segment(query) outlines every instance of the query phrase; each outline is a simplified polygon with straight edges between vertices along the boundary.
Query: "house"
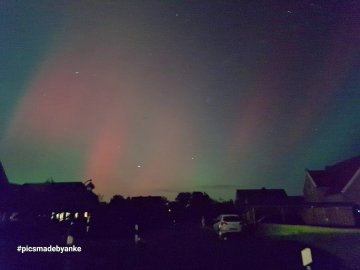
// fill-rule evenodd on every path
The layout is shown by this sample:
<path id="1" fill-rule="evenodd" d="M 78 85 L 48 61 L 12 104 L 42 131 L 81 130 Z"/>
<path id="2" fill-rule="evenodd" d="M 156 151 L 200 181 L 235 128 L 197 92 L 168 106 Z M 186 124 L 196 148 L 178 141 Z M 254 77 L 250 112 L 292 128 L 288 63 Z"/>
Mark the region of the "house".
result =
<path id="1" fill-rule="evenodd" d="M 73 220 L 84 221 L 84 223 L 90 223 L 90 214 L 95 211 L 98 205 L 98 197 L 92 191 L 94 187 L 90 180 L 85 183 L 79 182 L 60 182 L 48 181 L 44 183 L 36 183 L 14 184 L 9 182 L 4 169 L 0 161 L 0 222 L 5 223 L 17 222 L 28 223 L 35 223 L 41 221 L 65 222 Z"/>
<path id="2" fill-rule="evenodd" d="M 358 222 L 358 206 L 360 203 L 360 156 L 359 156 L 335 164 L 330 166 L 326 166 L 324 170 L 306 170 L 306 174 L 304 186 L 304 197 L 308 205 L 303 214 L 304 221 L 308 224 L 332 226 L 355 226 Z"/>
<path id="3" fill-rule="evenodd" d="M 6 174 L 2 164 L 0 160 L 0 192 L 3 191 L 8 188 L 9 184 L 9 182 Z"/>
<path id="4" fill-rule="evenodd" d="M 261 189 L 245 189 L 236 191 L 236 195 L 235 206 L 238 212 L 242 213 L 248 224 L 254 224 L 266 218 L 271 219 L 276 223 L 299 223 L 296 213 L 301 210 L 302 200 L 302 196 L 288 196 L 284 189 L 269 189 L 263 188 Z"/>
<path id="5" fill-rule="evenodd" d="M 236 199 L 235 203 L 239 206 L 254 205 L 262 206 L 265 205 L 270 205 L 279 204 L 285 201 L 287 197 L 287 195 L 284 189 L 269 189 L 263 188 L 261 189 L 247 189 L 237 190 L 236 193 Z"/>

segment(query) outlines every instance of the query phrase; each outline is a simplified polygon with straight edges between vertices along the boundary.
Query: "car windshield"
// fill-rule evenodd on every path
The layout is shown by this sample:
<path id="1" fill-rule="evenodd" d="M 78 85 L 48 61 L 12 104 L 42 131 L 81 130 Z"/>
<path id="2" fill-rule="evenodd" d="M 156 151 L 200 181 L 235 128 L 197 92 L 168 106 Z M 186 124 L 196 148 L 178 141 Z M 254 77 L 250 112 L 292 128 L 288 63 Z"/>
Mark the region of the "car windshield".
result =
<path id="1" fill-rule="evenodd" d="M 229 222 L 240 222 L 240 218 L 237 216 L 226 216 L 222 219 L 224 219 L 224 221 Z"/>

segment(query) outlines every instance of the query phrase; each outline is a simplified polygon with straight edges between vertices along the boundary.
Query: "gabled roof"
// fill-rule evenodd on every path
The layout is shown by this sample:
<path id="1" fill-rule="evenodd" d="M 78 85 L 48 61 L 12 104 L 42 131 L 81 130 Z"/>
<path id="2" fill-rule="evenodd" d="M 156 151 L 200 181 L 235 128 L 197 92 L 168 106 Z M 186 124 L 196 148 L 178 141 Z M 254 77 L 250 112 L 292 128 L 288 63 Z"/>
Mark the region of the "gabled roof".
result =
<path id="1" fill-rule="evenodd" d="M 26 183 L 21 185 L 9 183 L 2 165 L 0 161 L 0 208 L 8 208 L 13 210 L 18 209 L 29 211 L 35 211 L 76 210 L 89 210 L 98 206 L 98 196 L 92 192 L 94 185 L 88 181 L 87 185 L 81 182 L 56 182 L 52 181 L 43 183 Z"/>
<path id="2" fill-rule="evenodd" d="M 97 206 L 98 200 L 96 195 L 87 189 L 85 185 L 81 182 L 63 182 L 57 183 L 54 182 L 50 183 L 43 183 L 16 185 L 11 183 L 9 190 L 6 192 L 1 194 L 2 196 L 1 200 L 3 205 L 11 208 L 47 210 L 51 211 L 60 210 L 74 210 L 91 209 Z"/>
<path id="3" fill-rule="evenodd" d="M 330 188 L 329 193 L 337 193 L 341 192 L 360 168 L 360 156 L 358 156 L 353 158 L 340 162 L 330 166 L 326 166 L 324 170 L 307 170 L 311 177 L 318 187 L 326 187 Z"/>
<path id="4" fill-rule="evenodd" d="M 0 188 L 6 185 L 8 185 L 9 181 L 8 183 L 8 179 L 2 164 L 0 160 Z"/>
<path id="5" fill-rule="evenodd" d="M 271 205 L 278 204 L 286 202 L 287 196 L 287 195 L 284 189 L 267 189 L 264 188 L 260 189 L 245 189 L 237 190 L 236 193 L 236 203 L 239 205 L 243 205 L 247 204 L 252 205 Z"/>

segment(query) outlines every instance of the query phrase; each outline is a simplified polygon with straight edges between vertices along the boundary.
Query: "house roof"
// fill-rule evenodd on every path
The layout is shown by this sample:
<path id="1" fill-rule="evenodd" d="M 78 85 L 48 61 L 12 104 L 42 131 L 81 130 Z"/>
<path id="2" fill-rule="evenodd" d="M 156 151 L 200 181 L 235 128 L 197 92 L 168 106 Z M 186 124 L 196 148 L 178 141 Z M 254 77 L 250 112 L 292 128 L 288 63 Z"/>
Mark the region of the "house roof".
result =
<path id="1" fill-rule="evenodd" d="M 326 166 L 324 170 L 308 170 L 308 172 L 318 187 L 329 187 L 331 193 L 339 193 L 349 182 L 355 174 L 360 168 L 360 156 L 358 156 L 353 158 L 340 162 L 330 166 Z"/>
<path id="2" fill-rule="evenodd" d="M 53 183 L 43 183 L 16 185 L 11 183 L 8 190 L 1 193 L 1 202 L 3 207 L 18 209 L 32 209 L 48 211 L 65 210 L 71 211 L 72 210 L 82 210 L 86 209 L 90 210 L 94 208 L 98 202 L 97 196 L 92 192 L 88 190 L 82 182 L 67 182 L 57 183 L 51 182 Z"/>
<path id="3" fill-rule="evenodd" d="M 50 183 L 26 184 L 17 186 L 13 185 L 14 196 L 17 197 L 18 202 L 27 202 L 34 207 L 45 209 L 49 208 L 49 210 L 77 210 L 90 209 L 94 208 L 97 203 L 97 196 L 92 192 L 87 190 L 85 185 L 80 182 L 66 182 L 58 183 L 52 182 Z"/>
<path id="4" fill-rule="evenodd" d="M 288 197 L 284 189 L 268 189 L 262 188 L 264 189 L 247 189 L 237 190 L 236 193 L 236 203 L 239 205 L 243 205 L 247 204 L 252 205 L 272 205 L 277 204 L 284 203 Z"/>
<path id="5" fill-rule="evenodd" d="M 13 210 L 40 211 L 73 210 L 89 210 L 95 208 L 98 204 L 98 198 L 90 189 L 94 187 L 91 182 L 86 185 L 81 182 L 56 182 L 52 181 L 43 183 L 26 183 L 21 185 L 9 183 L 5 173 L 5 171 L 0 160 L 0 207 Z"/>
<path id="6" fill-rule="evenodd" d="M 4 187 L 3 186 L 8 184 L 8 179 L 2 164 L 0 160 L 0 187 Z"/>

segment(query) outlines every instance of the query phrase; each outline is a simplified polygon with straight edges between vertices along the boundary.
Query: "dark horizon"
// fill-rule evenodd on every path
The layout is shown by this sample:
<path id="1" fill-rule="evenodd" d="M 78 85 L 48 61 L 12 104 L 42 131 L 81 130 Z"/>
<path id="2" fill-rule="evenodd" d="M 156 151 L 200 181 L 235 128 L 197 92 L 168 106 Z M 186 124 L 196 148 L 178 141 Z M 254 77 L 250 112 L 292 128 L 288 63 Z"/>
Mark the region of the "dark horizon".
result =
<path id="1" fill-rule="evenodd" d="M 16 183 L 45 181 L 50 178 L 60 182 L 93 179 L 97 193 L 109 198 L 116 194 L 135 196 L 142 194 L 172 196 L 178 191 L 192 191 L 200 188 L 215 198 L 233 199 L 234 188 L 284 188 L 290 196 L 302 194 L 305 168 L 316 169 L 358 155 L 360 151 L 359 107 L 360 63 L 360 1 L 218 1 L 189 2 L 149 1 L 3 1 L 0 10 L 1 52 L 0 107 L 0 155 L 10 179 Z"/>

